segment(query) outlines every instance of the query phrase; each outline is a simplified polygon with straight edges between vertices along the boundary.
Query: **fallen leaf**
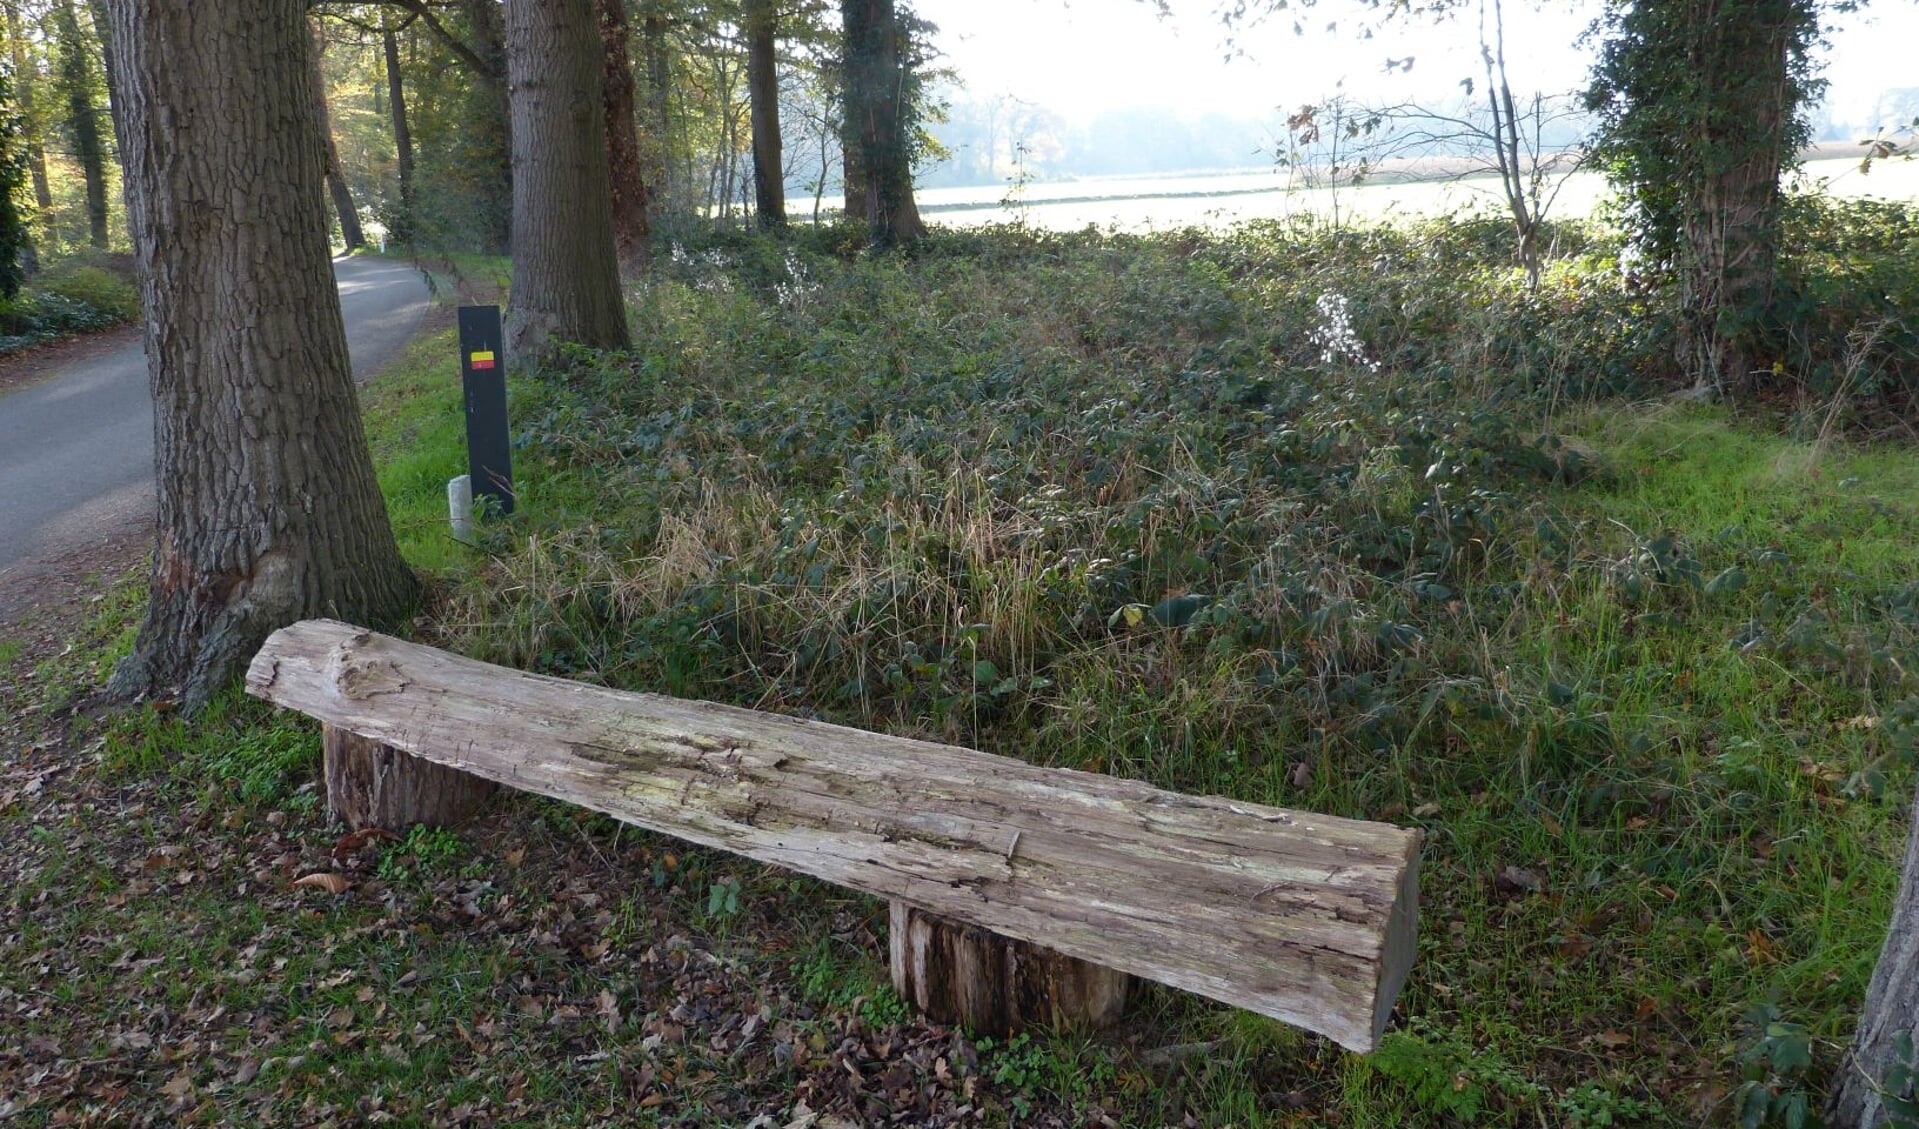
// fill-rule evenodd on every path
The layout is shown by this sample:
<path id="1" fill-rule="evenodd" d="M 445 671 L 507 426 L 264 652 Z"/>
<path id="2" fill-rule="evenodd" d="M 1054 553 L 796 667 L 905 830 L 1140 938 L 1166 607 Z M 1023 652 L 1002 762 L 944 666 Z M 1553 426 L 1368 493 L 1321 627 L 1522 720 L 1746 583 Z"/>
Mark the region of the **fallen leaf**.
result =
<path id="1" fill-rule="evenodd" d="M 1544 879 L 1536 872 L 1525 868 L 1508 865 L 1501 868 L 1496 875 L 1496 886 L 1507 892 L 1541 893 L 1545 887 Z"/>
<path id="2" fill-rule="evenodd" d="M 343 836 L 335 842 L 330 852 L 333 858 L 338 858 L 359 851 L 368 843 L 376 840 L 397 841 L 401 838 L 392 832 L 378 827 L 368 827 Z"/>
<path id="3" fill-rule="evenodd" d="M 181 1070 L 160 1087 L 160 1092 L 171 1100 L 171 1104 L 177 1109 L 191 1100 L 195 1090 L 190 1066 Z"/>
<path id="4" fill-rule="evenodd" d="M 292 884 L 296 887 L 309 887 L 321 889 L 335 896 L 343 895 L 352 885 L 343 875 L 332 872 L 317 872 L 298 879 Z"/>

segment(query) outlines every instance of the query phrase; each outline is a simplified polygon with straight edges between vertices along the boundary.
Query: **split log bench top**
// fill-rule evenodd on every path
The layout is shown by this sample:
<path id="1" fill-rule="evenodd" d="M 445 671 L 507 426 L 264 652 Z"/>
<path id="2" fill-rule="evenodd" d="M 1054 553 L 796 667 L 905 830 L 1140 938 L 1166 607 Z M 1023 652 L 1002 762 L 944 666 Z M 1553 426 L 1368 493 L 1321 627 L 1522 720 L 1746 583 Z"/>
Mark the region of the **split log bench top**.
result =
<path id="1" fill-rule="evenodd" d="M 619 691 L 498 667 L 329 620 L 310 620 L 275 632 L 251 663 L 246 684 L 251 694 L 313 716 L 337 731 L 461 773 L 590 808 L 626 822 L 893 900 L 895 979 L 927 950 L 902 954 L 907 927 L 921 913 L 1094 966 L 1170 985 L 1307 1028 L 1362 1053 L 1375 1047 L 1415 955 L 1418 831 L 1213 797 L 1194 797 L 1099 774 L 1048 768 L 993 754 L 709 703 Z"/>

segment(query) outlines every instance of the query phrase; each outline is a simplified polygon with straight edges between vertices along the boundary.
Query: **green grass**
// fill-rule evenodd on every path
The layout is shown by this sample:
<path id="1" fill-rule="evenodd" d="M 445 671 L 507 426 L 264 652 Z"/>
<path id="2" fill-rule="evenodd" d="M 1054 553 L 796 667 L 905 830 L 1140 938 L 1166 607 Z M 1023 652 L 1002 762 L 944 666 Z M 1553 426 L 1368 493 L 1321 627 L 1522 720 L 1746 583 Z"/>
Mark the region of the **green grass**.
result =
<path id="1" fill-rule="evenodd" d="M 1275 226 L 1144 238 L 1001 231 L 938 236 L 915 260 L 853 256 L 829 234 L 774 242 L 721 236 L 668 257 L 631 298 L 636 350 L 512 379 L 520 512 L 467 547 L 447 535 L 444 483 L 465 468 L 452 335 L 428 334 L 366 392 L 368 432 L 404 552 L 437 582 L 420 634 L 479 657 L 589 681 L 793 712 L 1211 793 L 1414 826 L 1425 831 L 1420 958 L 1386 1048 L 1362 1059 L 1286 1027 L 1165 990 L 1146 989 L 1121 1033 L 980 1043 L 972 1100 L 990 1123 L 1277 1125 L 1688 1125 L 1723 1116 L 1741 1082 L 1814 1099 L 1837 1063 L 1884 931 L 1919 722 L 1919 452 L 1784 435 L 1761 420 L 1642 399 L 1671 343 L 1612 270 L 1605 238 L 1571 231 L 1541 295 L 1525 295 L 1488 232 L 1470 225 L 1336 234 Z M 848 1030 L 911 1032 L 883 970 L 883 912 L 870 902 L 548 805 L 526 803 L 486 826 L 381 845 L 357 865 L 386 902 L 304 903 L 251 959 L 276 985 L 221 988 L 229 1009 L 280 1009 L 268 1053 L 308 1064 L 218 1099 L 225 1116 L 284 1114 L 301 1103 L 382 1101 L 427 1121 L 474 1102 L 565 1123 L 609 1105 L 667 1124 L 714 1123 L 789 1102 L 812 1060 L 694 1054 L 671 1068 L 635 1048 L 685 988 L 688 937 L 714 955 L 719 997 L 826 1056 Z M 191 723 L 135 711 L 99 730 L 106 781 L 155 793 L 260 857 L 327 857 L 314 806 L 312 734 L 235 696 Z M 204 932 L 189 953 L 159 915 L 132 917 L 128 944 L 184 963 L 150 985 L 181 1006 L 264 927 L 261 909 L 205 887 L 171 910 Z M 60 839 L 17 907 L 54 888 L 127 889 L 129 879 Z M 593 1011 L 605 989 L 629 1022 L 595 1043 L 526 1001 Z M 328 1019 L 370 987 L 387 1008 L 371 1038 L 340 1046 Z M 87 965 L 64 988 L 76 1007 L 106 1008 L 130 974 Z M 96 927 L 82 907 L 36 924 L 25 946 L 50 952 Z M 1769 1056 L 1767 1030 L 1802 1032 L 1810 1062 Z M 1346 298 L 1343 335 L 1325 314 L 1330 293 Z M 581 963 L 585 935 L 616 953 Z"/>
<path id="2" fill-rule="evenodd" d="M 1781 440 L 1715 411 L 1572 406 L 1566 392 L 1605 383 L 1550 349 L 1593 334 L 1601 277 L 1562 265 L 1543 304 L 1506 295 L 1495 273 L 1460 285 L 1507 309 L 1435 322 L 1447 283 L 1396 271 L 1358 282 L 1336 268 L 1358 250 L 1391 261 L 1403 246 L 1345 246 L 1272 230 L 1211 241 L 990 237 L 935 251 L 912 269 L 733 244 L 686 255 L 638 298 L 639 353 L 541 379 L 525 396 L 524 469 L 597 487 L 528 518 L 478 580 L 456 591 L 448 637 L 487 657 L 592 681 L 788 709 L 1204 791 L 1425 827 L 1428 923 L 1405 1011 L 1417 1018 L 1396 1071 L 1343 1059 L 1316 1091 L 1361 1125 L 1466 1111 L 1434 1104 L 1417 1072 L 1454 1060 L 1482 1065 L 1469 1119 L 1507 1124 L 1552 1109 L 1569 1119 L 1694 1119 L 1709 1105 L 1678 1078 L 1738 1079 L 1747 1013 L 1769 1000 L 1813 1031 L 1829 1068 L 1875 955 L 1901 832 L 1890 816 L 1910 780 L 1910 734 L 1863 723 L 1908 700 L 1918 517 L 1901 506 L 1919 465 L 1909 451 Z M 1302 1044 L 1206 1085 L 1222 1122 L 1325 1050 Z M 1309 334 L 1318 294 L 1347 285 L 1356 358 L 1326 362 Z M 1173 1002 L 1166 1023 L 1207 1028 L 1206 1009 Z M 1535 319 L 1533 344 L 1501 341 L 1514 319 Z M 1501 882 L 1509 867 L 1529 874 L 1540 894 Z M 1628 334 L 1606 344 L 1614 361 L 1638 346 Z M 1400 358 L 1403 369 L 1370 373 L 1370 357 Z M 1536 368 L 1489 375 L 1518 356 Z"/>

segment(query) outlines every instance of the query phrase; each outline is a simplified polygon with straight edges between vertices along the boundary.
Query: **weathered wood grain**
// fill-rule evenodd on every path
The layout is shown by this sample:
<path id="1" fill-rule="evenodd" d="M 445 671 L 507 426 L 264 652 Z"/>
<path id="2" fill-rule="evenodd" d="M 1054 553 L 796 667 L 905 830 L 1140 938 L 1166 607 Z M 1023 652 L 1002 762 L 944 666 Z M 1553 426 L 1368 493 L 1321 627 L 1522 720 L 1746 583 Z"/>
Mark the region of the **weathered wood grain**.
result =
<path id="1" fill-rule="evenodd" d="M 332 725 L 323 726 L 323 762 L 329 811 L 353 831 L 372 826 L 401 832 L 416 824 L 438 827 L 457 827 L 477 813 L 498 788 L 494 782 L 446 767 Z"/>
<path id="2" fill-rule="evenodd" d="M 892 982 L 899 995 L 919 1012 L 939 1022 L 964 1024 L 977 1034 L 1001 1037 L 1035 1026 L 1053 1029 L 1097 1029 L 1117 1021 L 1124 1009 L 1131 979 L 1129 975 L 930 913 L 896 900 L 890 904 L 889 943 Z"/>
<path id="3" fill-rule="evenodd" d="M 1413 960 L 1418 832 L 1213 797 L 1191 797 L 1097 774 L 1047 768 L 980 752 L 706 703 L 609 690 L 484 664 L 333 621 L 310 620 L 276 632 L 250 665 L 248 692 L 406 752 L 516 788 L 563 799 L 657 831 L 792 869 L 1096 964 L 1194 992 L 1319 1032 L 1354 1050 L 1372 1050 Z"/>

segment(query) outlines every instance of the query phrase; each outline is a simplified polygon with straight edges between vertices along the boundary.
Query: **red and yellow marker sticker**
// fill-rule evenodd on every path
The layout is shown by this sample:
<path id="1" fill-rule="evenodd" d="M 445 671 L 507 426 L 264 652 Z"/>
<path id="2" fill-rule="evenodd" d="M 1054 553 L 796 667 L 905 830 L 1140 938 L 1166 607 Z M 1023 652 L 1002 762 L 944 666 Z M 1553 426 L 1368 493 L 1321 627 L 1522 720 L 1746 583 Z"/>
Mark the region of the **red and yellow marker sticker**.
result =
<path id="1" fill-rule="evenodd" d="M 474 351 L 469 356 L 469 367 L 474 370 L 489 370 L 496 367 L 495 356 L 492 351 Z"/>

